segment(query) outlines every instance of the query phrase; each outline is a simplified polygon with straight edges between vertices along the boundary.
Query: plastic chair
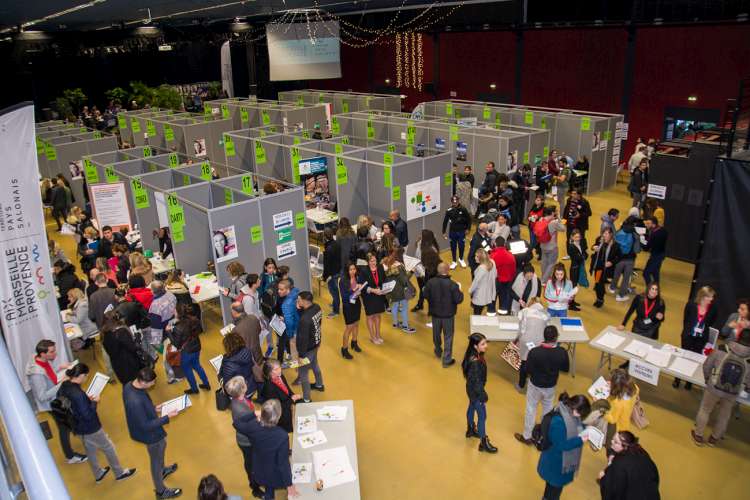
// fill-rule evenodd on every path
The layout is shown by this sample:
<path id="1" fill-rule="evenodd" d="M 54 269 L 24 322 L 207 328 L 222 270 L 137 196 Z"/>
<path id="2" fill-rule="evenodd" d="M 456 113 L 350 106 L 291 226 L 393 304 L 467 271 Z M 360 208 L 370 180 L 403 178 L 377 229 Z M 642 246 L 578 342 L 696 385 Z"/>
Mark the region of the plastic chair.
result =
<path id="1" fill-rule="evenodd" d="M 312 277 L 317 280 L 318 284 L 318 295 L 321 296 L 321 284 L 324 280 L 322 279 L 323 275 L 323 265 L 319 262 L 320 254 L 320 248 L 314 245 L 309 245 L 310 261 L 310 272 Z"/>

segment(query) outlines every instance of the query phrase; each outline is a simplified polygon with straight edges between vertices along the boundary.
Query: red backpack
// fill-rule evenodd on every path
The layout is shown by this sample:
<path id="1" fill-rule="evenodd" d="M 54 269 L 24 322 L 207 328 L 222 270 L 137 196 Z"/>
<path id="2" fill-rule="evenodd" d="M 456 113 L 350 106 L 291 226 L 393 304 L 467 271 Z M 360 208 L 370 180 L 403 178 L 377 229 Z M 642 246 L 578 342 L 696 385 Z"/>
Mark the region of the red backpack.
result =
<path id="1" fill-rule="evenodd" d="M 534 234 L 536 237 L 538 242 L 542 243 L 546 243 L 552 240 L 552 236 L 548 229 L 549 220 L 545 218 L 541 218 L 534 224 L 533 229 Z"/>

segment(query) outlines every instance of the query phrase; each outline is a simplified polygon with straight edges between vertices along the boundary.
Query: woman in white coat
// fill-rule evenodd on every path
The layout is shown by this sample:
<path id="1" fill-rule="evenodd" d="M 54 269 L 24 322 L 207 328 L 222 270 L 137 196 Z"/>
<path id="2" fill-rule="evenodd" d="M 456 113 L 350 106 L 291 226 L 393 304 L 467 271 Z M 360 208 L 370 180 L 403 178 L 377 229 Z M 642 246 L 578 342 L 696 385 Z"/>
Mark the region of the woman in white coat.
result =
<path id="1" fill-rule="evenodd" d="M 516 340 L 521 360 L 519 372 L 519 380 L 515 387 L 519 392 L 523 392 L 527 380 L 526 363 L 529 351 L 534 347 L 538 346 L 544 342 L 544 330 L 550 321 L 550 316 L 540 302 L 538 298 L 532 296 L 529 299 L 525 308 L 520 311 L 518 315 L 519 321 L 519 334 Z"/>
<path id="2" fill-rule="evenodd" d="M 67 292 L 69 303 L 69 310 L 65 318 L 66 322 L 78 324 L 83 334 L 82 339 L 84 341 L 99 330 L 96 325 L 89 317 L 89 311 L 88 302 L 85 294 L 80 288 L 72 288 Z"/>
<path id="3" fill-rule="evenodd" d="M 475 271 L 473 280 L 469 291 L 474 315 L 481 315 L 484 308 L 487 307 L 487 312 L 489 316 L 495 316 L 496 285 L 497 271 L 494 263 L 485 250 L 481 248 L 476 251 L 475 256 L 476 262 L 479 264 Z"/>

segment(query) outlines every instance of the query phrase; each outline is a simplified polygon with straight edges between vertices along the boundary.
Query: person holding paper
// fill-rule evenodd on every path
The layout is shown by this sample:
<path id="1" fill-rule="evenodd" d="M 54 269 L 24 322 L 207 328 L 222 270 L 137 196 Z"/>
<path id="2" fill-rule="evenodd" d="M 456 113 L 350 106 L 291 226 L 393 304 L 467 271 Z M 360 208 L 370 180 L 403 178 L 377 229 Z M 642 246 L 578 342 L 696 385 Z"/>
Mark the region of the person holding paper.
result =
<path id="1" fill-rule="evenodd" d="M 278 282 L 277 291 L 278 297 L 276 311 L 277 315 L 283 322 L 285 326 L 284 331 L 278 338 L 278 347 L 277 358 L 280 362 L 284 362 L 285 353 L 294 358 L 297 358 L 296 342 L 295 338 L 297 331 L 297 327 L 299 320 L 299 313 L 296 307 L 296 300 L 299 293 L 299 289 L 293 286 L 290 280 L 283 279 Z"/>
<path id="2" fill-rule="evenodd" d="M 262 296 L 268 288 L 272 286 L 278 279 L 277 274 L 277 268 L 276 263 L 274 259 L 269 257 L 265 259 L 263 266 L 263 271 L 260 276 L 260 280 L 259 295 Z"/>
<path id="3" fill-rule="evenodd" d="M 110 470 L 110 466 L 114 472 L 116 481 L 120 481 L 132 476 L 137 470 L 133 468 L 124 469 L 121 465 L 113 444 L 109 437 L 102 428 L 97 412 L 98 395 L 89 395 L 80 387 L 86 380 L 90 371 L 88 366 L 83 363 L 79 363 L 65 372 L 67 379 L 62 383 L 58 392 L 58 398 L 63 397 L 67 398 L 71 404 L 71 411 L 75 418 L 75 422 L 72 430 L 77 435 L 81 437 L 92 472 L 97 483 L 101 482 Z M 109 466 L 101 468 L 97 456 L 98 449 L 102 451 L 107 459 Z"/>
<path id="4" fill-rule="evenodd" d="M 180 360 L 180 364 L 187 379 L 189 384 L 189 389 L 185 390 L 185 394 L 196 394 L 199 392 L 198 387 L 205 390 L 210 390 L 210 386 L 205 372 L 200 363 L 200 355 L 202 347 L 199 336 L 202 331 L 200 322 L 192 313 L 192 308 L 184 304 L 180 304 L 176 309 L 177 315 L 177 322 L 174 326 L 171 333 L 171 338 L 174 345 L 181 353 Z M 197 372 L 201 380 L 201 384 L 197 386 L 193 371 Z"/>
<path id="5" fill-rule="evenodd" d="M 630 431 L 632 427 L 631 416 L 635 405 L 639 397 L 639 388 L 625 369 L 619 368 L 612 371 L 610 378 L 610 394 L 608 399 L 610 406 L 610 410 L 605 414 L 605 418 L 608 423 L 606 438 L 608 443 L 616 433 L 620 431 Z M 607 455 L 611 454 L 611 450 L 607 449 Z"/>
<path id="6" fill-rule="evenodd" d="M 225 390 L 227 394 L 231 399 L 230 408 L 232 416 L 232 421 L 234 425 L 246 415 L 254 414 L 255 409 L 253 403 L 246 395 L 249 392 L 243 376 L 234 376 L 225 383 Z M 258 498 L 263 498 L 264 493 L 254 476 L 253 471 L 253 453 L 252 444 L 247 436 L 236 430 L 236 442 L 243 456 L 243 462 L 253 497 Z"/>
<path id="7" fill-rule="evenodd" d="M 495 264 L 484 248 L 478 248 L 475 253 L 475 258 L 477 265 L 474 270 L 473 278 L 469 293 L 471 297 L 472 311 L 473 315 L 481 315 L 486 306 L 488 316 L 495 316 L 495 302 L 497 295 L 496 283 L 497 273 Z"/>
<path id="8" fill-rule="evenodd" d="M 468 337 L 469 343 L 461 365 L 463 374 L 466 381 L 466 390 L 469 401 L 467 412 L 467 429 L 466 434 L 467 438 L 477 437 L 481 440 L 478 448 L 480 452 L 497 453 L 498 449 L 491 444 L 485 430 L 487 393 L 485 389 L 487 374 L 487 368 L 484 356 L 488 345 L 485 335 L 478 333 L 474 333 Z M 474 416 L 476 412 L 478 422 L 474 425 Z"/>
<path id="9" fill-rule="evenodd" d="M 586 261 L 588 257 L 588 249 L 586 240 L 583 238 L 580 230 L 574 229 L 571 233 L 567 245 L 567 251 L 570 258 L 570 270 L 569 274 L 571 282 L 575 289 L 579 284 L 587 289 L 589 285 L 586 269 Z M 574 311 L 580 311 L 580 304 L 576 302 L 575 297 L 569 304 L 569 310 Z"/>
<path id="10" fill-rule="evenodd" d="M 477 226 L 477 230 L 472 237 L 469 244 L 468 263 L 473 279 L 476 269 L 479 265 L 476 257 L 476 253 L 479 249 L 483 249 L 488 253 L 491 249 L 492 238 L 489 232 L 488 224 L 484 222 L 480 222 Z"/>
<path id="11" fill-rule="evenodd" d="M 175 409 L 166 415 L 159 417 L 156 413 L 161 410 L 161 404 L 155 407 L 147 392 L 156 384 L 156 374 L 152 368 L 147 367 L 140 370 L 135 380 L 126 384 L 123 390 L 123 400 L 128 428 L 131 439 L 146 445 L 149 454 L 151 475 L 155 489 L 157 500 L 179 497 L 183 491 L 179 488 L 168 488 L 164 483 L 164 479 L 177 470 L 177 462 L 165 468 L 166 433 L 162 427 L 179 414 Z"/>
<path id="12" fill-rule="evenodd" d="M 89 337 L 97 332 L 97 326 L 89 317 L 89 303 L 84 292 L 79 288 L 72 288 L 67 292 L 70 309 L 70 313 L 66 316 L 65 321 L 79 325 L 83 335 L 82 339 L 85 341 L 89 339 Z M 93 341 L 85 343 L 88 345 Z"/>
<path id="13" fill-rule="evenodd" d="M 724 339 L 738 339 L 741 332 L 743 330 L 750 327 L 750 299 L 745 298 L 738 300 L 737 312 L 730 314 L 725 324 L 720 331 L 720 336 Z"/>
<path id="14" fill-rule="evenodd" d="M 345 325 L 343 336 L 343 345 L 341 349 L 341 354 L 344 359 L 353 359 L 353 356 L 349 353 L 350 341 L 351 338 L 351 348 L 356 352 L 362 352 L 357 340 L 358 336 L 358 325 L 360 320 L 361 310 L 360 292 L 364 289 L 365 284 L 359 275 L 357 266 L 353 263 L 349 263 L 345 272 L 339 280 L 338 285 L 342 300 L 342 307 Z"/>
<path id="15" fill-rule="evenodd" d="M 703 286 L 697 291 L 693 301 L 687 302 L 684 309 L 683 322 L 683 330 L 681 336 L 681 347 L 686 350 L 698 353 L 702 353 L 708 340 L 709 328 L 716 326 L 718 310 L 714 303 L 716 296 L 714 289 L 709 286 Z M 675 378 L 673 385 L 674 388 L 679 388 L 681 379 Z M 691 390 L 692 386 L 691 382 L 685 382 L 685 390 Z"/>
<path id="16" fill-rule="evenodd" d="M 235 327 L 232 332 L 240 336 L 243 340 L 246 347 L 252 356 L 253 370 L 256 374 L 255 378 L 256 382 L 262 382 L 262 378 L 261 374 L 264 357 L 261 345 L 262 326 L 258 316 L 247 314 L 242 304 L 235 302 L 230 309 L 231 314 Z"/>
<path id="17" fill-rule="evenodd" d="M 223 337 L 222 343 L 224 348 L 224 354 L 221 361 L 221 365 L 217 375 L 219 382 L 223 382 L 226 392 L 226 383 L 233 378 L 239 376 L 244 379 L 247 390 L 246 397 L 250 398 L 256 390 L 256 386 L 252 371 L 253 361 L 250 351 L 248 350 L 242 337 L 234 331 Z"/>
<path id="18" fill-rule="evenodd" d="M 551 317 L 567 317 L 569 304 L 573 301 L 577 291 L 573 286 L 571 281 L 567 279 L 565 267 L 561 262 L 554 265 L 552 275 L 545 285 L 544 296 L 547 301 L 548 305 L 547 311 Z"/>
<path id="19" fill-rule="evenodd" d="M 541 278 L 542 282 L 546 282 L 552 274 L 552 269 L 554 265 L 558 261 L 559 253 L 557 238 L 557 233 L 565 231 L 565 226 L 558 219 L 555 207 L 548 206 L 543 209 L 543 217 L 535 223 L 533 231 L 540 245 L 542 260 L 541 266 L 542 274 Z"/>
<path id="20" fill-rule="evenodd" d="M 411 292 L 413 298 L 415 290 L 410 282 L 410 274 L 407 274 L 404 265 L 399 258 L 404 249 L 398 248 L 393 250 L 382 262 L 385 269 L 386 279 L 394 281 L 393 289 L 387 294 L 387 298 L 391 306 L 392 322 L 394 328 L 399 328 L 406 333 L 415 333 L 417 329 L 410 327 L 408 317 L 409 311 L 407 293 L 407 289 Z M 401 313 L 401 322 L 397 319 Z"/>
<path id="21" fill-rule="evenodd" d="M 657 500 L 661 498 L 659 491 L 659 473 L 656 465 L 646 451 L 640 446 L 638 438 L 629 431 L 621 431 L 614 435 L 611 441 L 611 451 L 607 467 L 599 473 L 598 479 L 602 500 Z"/>
<path id="22" fill-rule="evenodd" d="M 635 296 L 632 301 L 630 306 L 624 317 L 622 324 L 618 326 L 618 330 L 622 331 L 632 315 L 635 311 L 635 318 L 632 325 L 632 332 L 658 341 L 659 333 L 659 328 L 665 318 L 665 303 L 660 296 L 660 287 L 658 283 L 654 282 L 649 285 L 646 292 Z"/>
<path id="23" fill-rule="evenodd" d="M 386 305 L 385 294 L 381 290 L 386 278 L 383 266 L 378 263 L 376 255 L 371 252 L 366 255 L 367 262 L 367 266 L 360 267 L 359 271 L 363 282 L 367 285 L 365 289 L 362 293 L 362 300 L 365 312 L 367 325 L 370 337 L 370 341 L 374 344 L 379 345 L 383 343 L 381 335 L 381 316 L 385 309 Z"/>
<path id="24" fill-rule="evenodd" d="M 531 299 L 540 297 L 542 290 L 541 281 L 536 275 L 533 266 L 529 263 L 525 263 L 521 269 L 521 272 L 517 274 L 512 284 L 510 292 L 512 300 L 511 311 L 517 315 L 524 308 L 528 306 Z"/>

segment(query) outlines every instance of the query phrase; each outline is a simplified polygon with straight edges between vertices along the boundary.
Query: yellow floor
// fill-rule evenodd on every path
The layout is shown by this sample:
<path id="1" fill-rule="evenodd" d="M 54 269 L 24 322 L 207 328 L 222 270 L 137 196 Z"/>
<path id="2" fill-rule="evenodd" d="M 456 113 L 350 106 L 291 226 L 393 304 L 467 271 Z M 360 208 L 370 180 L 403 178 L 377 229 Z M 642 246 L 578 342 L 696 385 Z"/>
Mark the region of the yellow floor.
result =
<path id="1" fill-rule="evenodd" d="M 385 343 L 378 347 L 368 342 L 364 320 L 359 328 L 364 352 L 351 361 L 342 360 L 339 353 L 343 319 L 325 320 L 320 358 L 326 386 L 325 394 L 313 393 L 314 400 L 354 399 L 362 497 L 367 499 L 476 498 L 540 499 L 544 484 L 535 472 L 539 452 L 515 442 L 512 434 L 522 428 L 524 397 L 512 389 L 516 374 L 499 356 L 501 345 L 492 345 L 489 350 L 488 409 L 487 433 L 500 451 L 494 456 L 477 453 L 477 441 L 464 438 L 467 397 L 458 365 L 444 370 L 432 352 L 431 331 L 425 327 L 426 314 L 412 314 L 412 323 L 418 330 L 415 336 L 392 330 L 389 317 L 383 317 Z M 662 498 L 746 498 L 749 469 L 750 438 L 747 409 L 739 421 L 732 421 L 726 440 L 717 448 L 697 448 L 688 437 L 702 391 L 674 390 L 668 377 L 663 377 L 658 388 L 641 383 L 641 393 L 651 426 L 638 434 L 660 469 Z M 167 462 L 178 461 L 180 470 L 168 479 L 168 485 L 183 487 L 185 498 L 194 498 L 200 477 L 213 472 L 224 482 L 227 492 L 250 497 L 229 414 L 215 411 L 213 392 L 193 397 L 194 406 L 167 426 L 168 437 Z M 49 443 L 74 499 L 153 498 L 146 447 L 131 441 L 126 430 L 119 384 L 105 389 L 99 411 L 104 427 L 114 441 L 123 465 L 139 468 L 136 477 L 118 485 L 110 478 L 96 486 L 87 465 L 65 465 L 57 442 Z M 667 304 L 666 321 L 661 330 L 661 339 L 678 344 L 682 313 L 694 266 L 667 258 L 662 270 L 662 291 Z M 608 324 L 619 324 L 628 303 L 617 303 L 610 294 L 603 309 L 593 309 L 594 291 L 583 290 L 580 300 L 586 327 L 592 336 Z M 562 496 L 569 499 L 599 499 L 595 477 L 606 461 L 603 454 L 585 450 L 580 473 Z M 600 352 L 584 345 L 578 347 L 578 377 L 561 376 L 558 389 L 583 394 L 591 383 Z M 630 204 L 621 183 L 616 189 L 589 197 L 594 214 L 590 223 L 596 232 L 599 215 L 614 206 L 625 212 Z M 203 337 L 202 363 L 208 374 L 214 375 L 208 359 L 220 353 L 219 317 L 209 314 L 209 333 Z M 454 352 L 459 361 L 465 349 L 470 307 L 468 301 L 460 307 Z M 157 403 L 182 393 L 183 385 L 166 385 L 160 366 L 160 380 L 151 396 Z M 69 256 L 74 255 L 72 238 L 56 236 Z M 470 281 L 468 270 L 457 269 L 453 276 L 467 287 Z M 316 298 L 327 311 L 330 297 L 323 285 L 323 297 Z M 80 356 L 84 362 L 92 361 L 88 352 Z M 638 259 L 638 267 L 644 267 L 645 256 Z M 258 271 L 261 263 L 245 267 Z M 643 282 L 635 282 L 639 291 L 643 291 Z M 76 438 L 75 448 L 84 451 Z"/>

